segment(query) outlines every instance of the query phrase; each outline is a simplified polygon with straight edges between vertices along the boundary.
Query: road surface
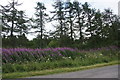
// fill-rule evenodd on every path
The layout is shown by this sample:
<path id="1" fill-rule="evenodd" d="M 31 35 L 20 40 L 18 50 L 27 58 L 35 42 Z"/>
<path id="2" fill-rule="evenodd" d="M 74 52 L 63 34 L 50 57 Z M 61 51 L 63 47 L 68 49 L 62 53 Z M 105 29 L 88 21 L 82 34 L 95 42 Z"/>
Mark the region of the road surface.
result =
<path id="1" fill-rule="evenodd" d="M 49 75 L 42 76 L 38 76 L 28 77 L 31 78 L 118 78 L 118 65 L 112 65 L 114 66 L 109 66 L 103 67 L 92 69 L 80 71 L 66 73 L 62 73 Z"/>

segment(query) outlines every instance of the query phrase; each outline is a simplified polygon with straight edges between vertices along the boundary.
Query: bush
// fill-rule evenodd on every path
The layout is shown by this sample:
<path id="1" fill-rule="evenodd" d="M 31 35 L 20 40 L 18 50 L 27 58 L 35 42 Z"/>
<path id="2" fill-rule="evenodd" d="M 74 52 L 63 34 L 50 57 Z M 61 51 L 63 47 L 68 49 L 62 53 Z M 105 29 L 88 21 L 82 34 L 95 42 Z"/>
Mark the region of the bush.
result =
<path id="1" fill-rule="evenodd" d="M 55 40 L 54 40 L 50 41 L 50 43 L 48 45 L 48 47 L 54 47 L 52 48 L 59 47 L 59 42 Z"/>

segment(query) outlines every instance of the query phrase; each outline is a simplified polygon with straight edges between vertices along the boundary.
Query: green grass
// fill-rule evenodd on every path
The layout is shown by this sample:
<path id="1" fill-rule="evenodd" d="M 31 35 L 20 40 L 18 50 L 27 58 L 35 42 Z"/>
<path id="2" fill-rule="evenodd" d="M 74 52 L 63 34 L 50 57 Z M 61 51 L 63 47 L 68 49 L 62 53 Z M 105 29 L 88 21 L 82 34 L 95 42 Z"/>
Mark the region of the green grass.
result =
<path id="1" fill-rule="evenodd" d="M 69 67 L 61 68 L 51 69 L 45 70 L 35 71 L 25 72 L 21 72 L 7 73 L 3 73 L 2 78 L 3 76 L 3 79 L 7 78 L 11 79 L 9 78 L 23 78 L 32 76 L 36 76 L 45 75 L 59 73 L 69 72 L 81 70 L 90 69 L 99 67 L 112 65 L 119 64 L 120 64 L 120 62 L 116 61 L 114 61 L 107 63 L 103 63 L 86 66 L 76 67 Z"/>
<path id="2" fill-rule="evenodd" d="M 112 58 L 110 58 L 106 56 L 105 57 L 95 58 L 89 57 L 91 58 L 86 57 L 88 58 L 83 58 L 81 59 L 80 57 L 76 57 L 74 60 L 70 58 L 65 58 L 67 59 L 53 61 L 43 62 L 29 62 L 18 64 L 20 63 L 13 63 L 15 64 L 8 63 L 3 65 L 2 68 L 3 73 L 10 73 L 19 72 L 23 72 L 38 71 L 50 69 L 60 68 L 69 67 L 76 67 L 85 66 L 92 65 L 100 63 L 107 63 L 111 61 L 117 60 L 116 57 Z"/>

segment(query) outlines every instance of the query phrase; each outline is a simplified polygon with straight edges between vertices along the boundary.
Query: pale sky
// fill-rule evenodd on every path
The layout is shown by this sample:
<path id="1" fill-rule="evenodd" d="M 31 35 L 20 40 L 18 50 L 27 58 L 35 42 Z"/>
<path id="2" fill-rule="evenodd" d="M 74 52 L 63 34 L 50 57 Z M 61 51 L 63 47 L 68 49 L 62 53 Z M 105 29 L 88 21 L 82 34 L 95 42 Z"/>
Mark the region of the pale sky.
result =
<path id="1" fill-rule="evenodd" d="M 34 8 L 36 7 L 36 2 L 43 2 L 44 3 L 46 8 L 47 8 L 48 11 L 47 11 L 49 14 L 49 11 L 53 11 L 52 3 L 53 4 L 55 3 L 53 2 L 57 0 L 19 0 L 17 1 L 20 3 L 24 3 L 22 5 L 17 8 L 20 10 L 24 10 L 27 16 L 30 17 L 34 16 L 35 10 Z M 91 5 L 92 8 L 99 9 L 102 11 L 105 9 L 109 8 L 112 9 L 114 14 L 118 14 L 118 3 L 120 0 L 77 0 L 82 3 L 87 2 Z M 12 1 L 10 0 L 0 0 L 0 5 L 4 5 L 8 4 L 9 1 Z M 46 26 L 46 28 L 48 31 L 53 29 L 51 25 L 51 23 L 47 23 Z M 37 35 L 28 35 L 28 37 L 27 38 L 31 40 L 32 39 Z M 62 0 L 65 1 L 67 0 Z M 72 1 L 74 0 L 70 0 Z M 47 27 L 48 26 L 50 27 Z"/>

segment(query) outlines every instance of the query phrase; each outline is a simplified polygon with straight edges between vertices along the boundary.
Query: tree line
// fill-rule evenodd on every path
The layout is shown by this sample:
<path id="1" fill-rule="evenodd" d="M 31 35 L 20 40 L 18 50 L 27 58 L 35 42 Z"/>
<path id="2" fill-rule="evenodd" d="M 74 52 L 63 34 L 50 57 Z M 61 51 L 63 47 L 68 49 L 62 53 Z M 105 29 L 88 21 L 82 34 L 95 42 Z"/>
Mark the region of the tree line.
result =
<path id="1" fill-rule="evenodd" d="M 2 39 L 3 47 L 7 48 L 14 47 L 18 47 L 37 48 L 56 47 L 71 47 L 83 49 L 93 48 L 107 46 L 114 45 L 118 45 L 120 41 L 119 42 L 120 39 L 119 34 L 120 34 L 119 30 L 120 30 L 119 26 L 120 24 L 120 17 L 114 14 L 113 13 L 111 9 L 106 9 L 102 12 L 98 9 L 93 8 L 86 2 L 83 4 L 77 1 L 70 2 L 72 1 L 67 2 L 63 2 L 62 0 L 58 2 L 54 2 L 54 5 L 52 5 L 54 9 L 54 11 L 50 11 L 50 14 L 45 13 L 47 9 L 44 4 L 45 3 L 37 2 L 35 9 L 36 11 L 34 15 L 35 15 L 35 18 L 30 18 L 26 16 L 24 11 L 20 10 L 19 10 L 15 7 L 22 5 L 17 2 L 18 1 L 12 0 L 8 5 L 4 6 L 1 5 L 1 14 L 2 26 L 1 24 L 2 30 Z M 46 23 L 50 23 L 48 22 L 52 22 L 54 23 L 53 26 L 55 29 L 56 30 L 47 32 L 44 27 L 48 28 L 50 26 L 45 26 Z M 30 41 L 27 39 L 26 35 L 31 33 L 38 34 L 37 37 Z M 50 15 L 51 14 L 54 16 L 50 17 Z"/>

